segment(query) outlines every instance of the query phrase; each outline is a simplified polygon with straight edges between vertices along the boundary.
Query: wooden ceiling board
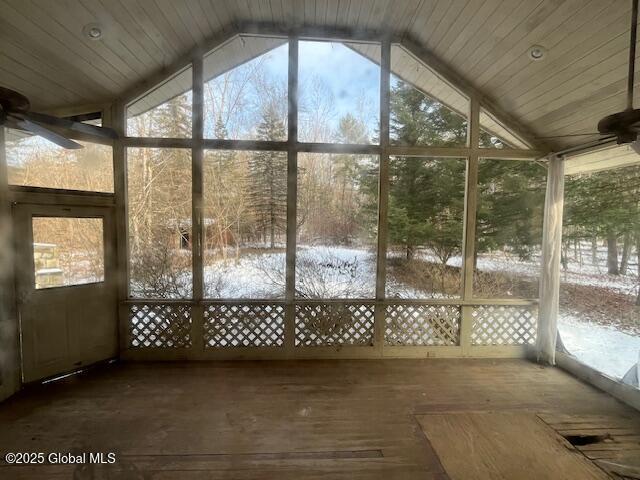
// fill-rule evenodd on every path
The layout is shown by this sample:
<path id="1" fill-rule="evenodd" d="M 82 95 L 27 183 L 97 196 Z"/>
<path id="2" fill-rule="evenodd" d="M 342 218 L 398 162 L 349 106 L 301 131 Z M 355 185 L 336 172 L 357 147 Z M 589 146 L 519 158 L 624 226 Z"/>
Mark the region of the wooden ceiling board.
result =
<path id="1" fill-rule="evenodd" d="M 595 130 L 599 118 L 624 106 L 630 1 L 618 0 L 55 0 L 0 0 L 0 83 L 28 95 L 36 109 L 45 111 L 113 101 L 176 63 L 210 39 L 238 32 L 241 25 L 257 24 L 279 28 L 349 29 L 356 32 L 387 33 L 414 41 L 536 137 L 559 137 L 547 140 L 552 149 L 560 149 L 581 143 L 588 138 L 573 135 Z M 100 23 L 105 34 L 96 42 L 85 37 L 81 28 L 88 23 Z M 548 51 L 545 60 L 533 63 L 526 54 L 532 44 L 542 44 Z M 452 101 L 443 90 L 437 92 L 445 101 Z"/>

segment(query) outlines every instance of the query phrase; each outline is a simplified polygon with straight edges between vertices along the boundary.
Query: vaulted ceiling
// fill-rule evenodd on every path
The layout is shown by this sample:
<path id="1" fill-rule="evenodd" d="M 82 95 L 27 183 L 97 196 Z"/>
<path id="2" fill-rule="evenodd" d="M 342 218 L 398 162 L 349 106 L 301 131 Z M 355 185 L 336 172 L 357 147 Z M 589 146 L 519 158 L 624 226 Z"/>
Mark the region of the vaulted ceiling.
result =
<path id="1" fill-rule="evenodd" d="M 0 84 L 17 90 L 30 97 L 35 109 L 46 110 L 110 102 L 213 37 L 237 31 L 247 24 L 255 22 L 282 27 L 320 28 L 392 33 L 421 45 L 441 62 L 518 120 L 537 137 L 553 137 L 595 132 L 598 118 L 624 108 L 627 66 L 630 1 L 623 0 L 133 0 L 0 0 Z M 595 138 L 586 136 L 564 136 L 545 139 L 553 148 L 561 148 Z M 99 23 L 104 33 L 100 40 L 91 40 L 82 33 L 83 25 Z M 543 61 L 531 61 L 527 55 L 531 45 L 541 45 L 548 51 Z"/>

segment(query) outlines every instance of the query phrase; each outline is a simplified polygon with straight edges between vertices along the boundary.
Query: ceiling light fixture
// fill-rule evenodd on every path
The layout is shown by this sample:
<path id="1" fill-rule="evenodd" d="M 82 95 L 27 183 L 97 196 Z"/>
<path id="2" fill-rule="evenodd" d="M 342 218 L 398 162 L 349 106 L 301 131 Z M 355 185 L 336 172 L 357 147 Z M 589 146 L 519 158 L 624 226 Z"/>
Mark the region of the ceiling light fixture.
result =
<path id="1" fill-rule="evenodd" d="M 100 25 L 93 23 L 84 26 L 82 30 L 84 35 L 91 40 L 97 40 L 101 38 L 103 33 Z"/>
<path id="2" fill-rule="evenodd" d="M 543 59 L 545 57 L 546 53 L 546 49 L 543 47 L 539 45 L 533 45 L 529 50 L 528 54 L 531 60 L 535 61 L 539 61 Z"/>

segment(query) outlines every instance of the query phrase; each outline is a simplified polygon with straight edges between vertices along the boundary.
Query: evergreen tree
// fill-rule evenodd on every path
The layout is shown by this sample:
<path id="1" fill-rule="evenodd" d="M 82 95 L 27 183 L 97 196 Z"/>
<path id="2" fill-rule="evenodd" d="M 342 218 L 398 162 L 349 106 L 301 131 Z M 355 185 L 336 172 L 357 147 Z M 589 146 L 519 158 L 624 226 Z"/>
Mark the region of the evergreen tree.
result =
<path id="1" fill-rule="evenodd" d="M 390 162 L 389 233 L 391 244 L 404 246 L 406 259 L 412 259 L 418 246 L 429 247 L 444 265 L 452 255 L 460 254 L 462 240 L 465 180 L 465 165 L 463 161 L 448 159 L 420 159 L 408 157 L 397 157 Z M 464 118 L 406 83 L 399 81 L 391 88 L 391 134 L 394 142 L 403 145 L 453 146 L 466 144 L 467 124 Z M 368 189 L 377 188 L 377 184 L 368 181 Z"/>
<path id="2" fill-rule="evenodd" d="M 476 252 L 482 252 L 506 248 L 523 260 L 528 259 L 540 244 L 542 239 L 543 213 L 546 178 L 546 168 L 537 163 L 526 161 L 496 160 L 481 160 L 478 182 L 479 198 L 476 231 Z"/>
<path id="3" fill-rule="evenodd" d="M 392 87 L 390 101 L 391 106 L 390 133 L 393 142 L 402 145 L 457 146 L 466 146 L 467 130 L 467 123 L 464 117 L 431 98 L 405 82 L 398 80 Z"/>
<path id="4" fill-rule="evenodd" d="M 287 157 L 279 152 L 260 151 L 252 155 L 248 162 L 248 194 L 251 199 L 252 207 L 258 230 L 264 240 L 268 239 L 272 249 L 275 245 L 277 236 L 286 231 L 287 177 Z M 286 136 L 285 127 L 283 123 L 272 106 L 266 106 L 257 130 L 259 140 L 273 140 Z"/>

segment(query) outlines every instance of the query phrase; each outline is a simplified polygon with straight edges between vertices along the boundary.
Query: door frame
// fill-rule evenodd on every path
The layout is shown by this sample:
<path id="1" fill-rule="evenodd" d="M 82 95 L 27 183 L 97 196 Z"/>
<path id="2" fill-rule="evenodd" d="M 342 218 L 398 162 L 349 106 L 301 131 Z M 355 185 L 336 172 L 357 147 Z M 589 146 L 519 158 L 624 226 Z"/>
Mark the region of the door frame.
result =
<path id="1" fill-rule="evenodd" d="M 53 202 L 46 204 L 41 201 L 23 201 L 12 203 L 12 213 L 15 255 L 16 312 L 18 317 L 21 376 L 22 383 L 39 382 L 47 378 L 58 376 L 80 369 L 86 368 L 89 364 L 79 366 L 67 364 L 59 371 L 38 379 L 26 379 L 25 371 L 29 371 L 31 360 L 24 355 L 34 346 L 26 344 L 34 340 L 24 333 L 23 322 L 24 304 L 31 295 L 40 291 L 35 289 L 35 276 L 33 250 L 33 238 L 32 217 L 102 218 L 103 224 L 104 270 L 104 279 L 102 283 L 107 291 L 112 291 L 114 301 L 113 336 L 114 353 L 110 358 L 117 358 L 119 341 L 117 294 L 117 262 L 115 216 L 115 207 L 111 204 L 81 204 L 77 201 L 66 202 L 64 197 L 56 199 L 56 195 L 47 195 Z M 67 289 L 93 285 L 93 283 L 53 287 L 59 293 Z"/>

